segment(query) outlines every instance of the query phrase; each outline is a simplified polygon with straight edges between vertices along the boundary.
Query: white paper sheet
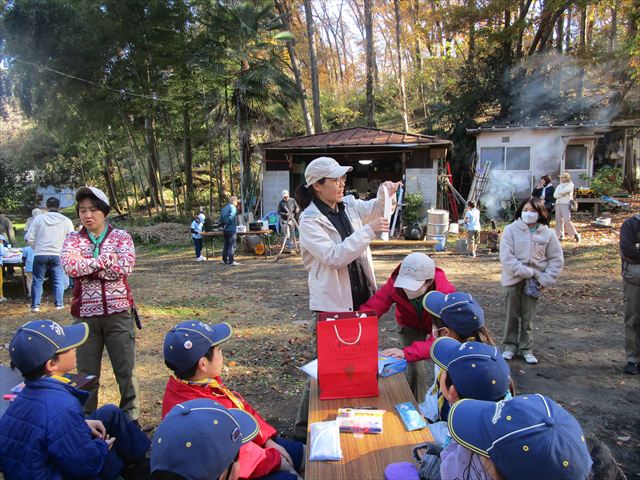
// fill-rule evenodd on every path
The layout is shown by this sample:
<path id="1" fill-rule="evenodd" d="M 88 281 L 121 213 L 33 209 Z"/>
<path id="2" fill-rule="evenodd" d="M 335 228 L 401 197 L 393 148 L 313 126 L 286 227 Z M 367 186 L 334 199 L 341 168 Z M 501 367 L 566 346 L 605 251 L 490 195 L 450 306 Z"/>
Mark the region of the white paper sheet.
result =
<path id="1" fill-rule="evenodd" d="M 312 377 L 313 379 L 317 380 L 318 378 L 318 361 L 319 360 L 315 359 L 310 362 L 306 364 L 301 367 L 297 367 L 300 369 L 308 375 Z"/>
<path id="2" fill-rule="evenodd" d="M 393 206 L 391 197 L 388 188 L 384 187 L 383 188 L 385 201 L 384 206 L 384 217 L 390 221 L 392 213 Z M 381 235 L 381 239 L 384 241 L 389 241 L 389 232 L 383 232 Z"/>

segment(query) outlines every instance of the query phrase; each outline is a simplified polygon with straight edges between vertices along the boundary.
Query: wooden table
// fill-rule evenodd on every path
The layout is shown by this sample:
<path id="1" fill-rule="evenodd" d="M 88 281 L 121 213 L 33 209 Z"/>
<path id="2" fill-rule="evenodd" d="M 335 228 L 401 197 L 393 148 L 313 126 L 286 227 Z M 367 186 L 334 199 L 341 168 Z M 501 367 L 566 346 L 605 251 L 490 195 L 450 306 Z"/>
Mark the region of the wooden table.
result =
<path id="1" fill-rule="evenodd" d="M 359 438 L 350 433 L 340 433 L 340 439 L 343 456 L 342 461 L 309 461 L 307 457 L 305 480 L 342 480 L 361 479 L 380 480 L 384 478 L 384 470 L 389 463 L 408 461 L 413 462 L 412 450 L 416 445 L 434 440 L 428 428 L 411 432 L 407 432 L 394 408 L 394 404 L 410 401 L 417 405 L 403 374 L 397 374 L 384 378 L 379 378 L 379 397 L 330 400 L 319 400 L 318 386 L 316 380 L 311 380 L 308 424 L 321 421 L 335 420 L 338 408 L 368 406 L 387 410 L 383 418 L 383 434 L 366 434 Z M 309 433 L 306 444 L 310 446 Z"/>
<path id="2" fill-rule="evenodd" d="M 578 204 L 578 205 L 583 204 L 592 204 L 593 208 L 594 216 L 598 216 L 599 209 L 599 205 L 606 203 L 599 198 L 576 197 L 575 199 Z"/>
<path id="3" fill-rule="evenodd" d="M 265 257 L 268 256 L 271 246 L 270 239 L 270 235 L 274 232 L 268 228 L 267 230 L 254 231 L 238 232 L 236 234 L 238 237 L 250 235 L 256 235 L 262 237 L 265 244 Z M 211 242 L 210 241 L 212 251 L 211 256 L 215 256 L 213 244 L 213 239 L 216 237 L 223 237 L 224 233 L 223 231 L 212 231 L 210 232 L 202 232 L 203 239 L 210 238 Z M 208 252 L 208 248 L 206 245 L 205 241 L 205 255 L 208 259 L 209 255 Z"/>

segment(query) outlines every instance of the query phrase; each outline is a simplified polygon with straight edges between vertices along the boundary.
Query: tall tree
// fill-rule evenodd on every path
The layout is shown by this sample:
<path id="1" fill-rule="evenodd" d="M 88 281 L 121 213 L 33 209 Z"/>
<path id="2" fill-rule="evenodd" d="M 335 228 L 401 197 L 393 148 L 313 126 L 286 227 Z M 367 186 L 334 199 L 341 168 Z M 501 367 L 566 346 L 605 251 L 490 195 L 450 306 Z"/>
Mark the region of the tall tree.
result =
<path id="1" fill-rule="evenodd" d="M 306 21 L 309 53 L 310 65 L 310 69 L 312 89 L 314 129 L 315 133 L 322 133 L 322 126 L 320 100 L 320 93 L 318 71 L 317 54 L 315 42 L 315 23 L 313 18 L 313 14 L 311 0 L 304 0 L 304 5 Z"/>
<path id="2" fill-rule="evenodd" d="M 376 127 L 375 114 L 375 109 L 376 103 L 375 99 L 374 84 L 375 65 L 373 39 L 373 16 L 372 9 L 374 0 L 364 0 L 364 11 L 365 37 L 366 47 L 365 45 L 366 67 L 366 122 L 367 126 Z"/>
<path id="3" fill-rule="evenodd" d="M 398 77 L 400 87 L 402 104 L 402 113 L 404 130 L 406 133 L 409 129 L 407 107 L 407 103 L 402 66 L 401 32 L 401 20 L 399 0 L 394 0 L 396 47 L 398 57 L 397 61 Z"/>

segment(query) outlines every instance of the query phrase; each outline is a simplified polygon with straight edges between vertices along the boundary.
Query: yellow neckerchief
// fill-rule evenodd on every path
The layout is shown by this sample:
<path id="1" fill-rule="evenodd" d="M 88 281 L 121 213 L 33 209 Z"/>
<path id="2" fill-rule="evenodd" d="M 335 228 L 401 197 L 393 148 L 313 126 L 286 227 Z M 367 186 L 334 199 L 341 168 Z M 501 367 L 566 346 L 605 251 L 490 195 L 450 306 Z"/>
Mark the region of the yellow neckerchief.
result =
<path id="1" fill-rule="evenodd" d="M 180 382 L 187 385 L 191 385 L 206 386 L 212 389 L 217 389 L 223 392 L 224 395 L 219 395 L 214 392 L 211 394 L 218 396 L 225 396 L 234 404 L 236 408 L 243 410 L 245 409 L 243 404 L 240 399 L 238 399 L 236 395 L 223 384 L 216 379 L 206 378 L 201 380 L 193 381 L 189 381 L 181 379 L 174 375 L 175 379 Z"/>
<path id="2" fill-rule="evenodd" d="M 52 374 L 49 377 L 62 383 L 67 384 L 73 387 L 76 387 L 76 384 L 70 379 L 66 377 L 59 375 Z"/>

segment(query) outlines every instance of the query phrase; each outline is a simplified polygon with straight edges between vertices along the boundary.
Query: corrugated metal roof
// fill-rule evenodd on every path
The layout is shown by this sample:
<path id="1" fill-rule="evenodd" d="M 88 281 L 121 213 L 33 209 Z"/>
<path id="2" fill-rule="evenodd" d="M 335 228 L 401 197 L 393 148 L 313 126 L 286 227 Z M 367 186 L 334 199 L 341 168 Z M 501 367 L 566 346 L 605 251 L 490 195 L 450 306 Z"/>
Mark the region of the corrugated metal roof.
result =
<path id="1" fill-rule="evenodd" d="M 374 128 L 356 127 L 323 133 L 292 138 L 276 142 L 263 143 L 258 146 L 263 150 L 278 149 L 295 149 L 337 147 L 385 146 L 383 145 L 402 147 L 422 145 L 450 145 L 451 141 L 432 136 L 399 132 Z"/>

